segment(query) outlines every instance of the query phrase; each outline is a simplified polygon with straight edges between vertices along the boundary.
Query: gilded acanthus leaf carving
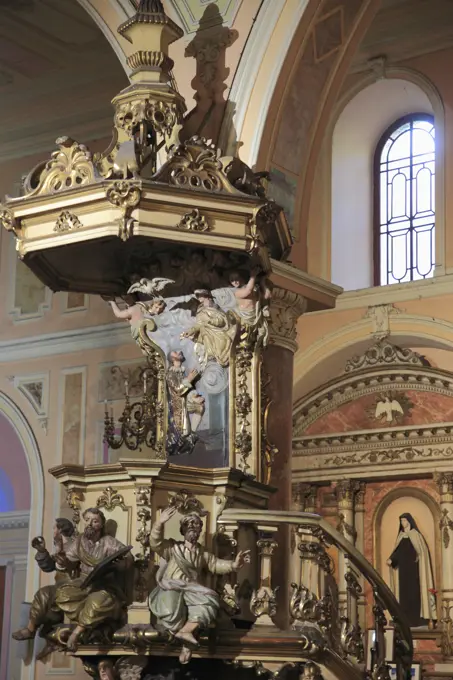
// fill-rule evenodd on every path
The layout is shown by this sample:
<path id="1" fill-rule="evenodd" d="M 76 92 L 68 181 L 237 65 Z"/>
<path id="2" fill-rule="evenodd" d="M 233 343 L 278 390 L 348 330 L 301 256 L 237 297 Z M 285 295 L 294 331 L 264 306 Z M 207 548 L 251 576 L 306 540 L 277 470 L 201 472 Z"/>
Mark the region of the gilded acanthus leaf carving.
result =
<path id="1" fill-rule="evenodd" d="M 70 190 L 95 182 L 95 170 L 91 153 L 86 146 L 68 137 L 61 137 L 56 140 L 59 149 L 53 152 L 50 160 L 46 164 L 41 164 L 28 175 L 24 183 L 24 191 L 27 196 L 34 196 Z"/>
<path id="2" fill-rule="evenodd" d="M 169 506 L 174 507 L 182 514 L 188 514 L 193 512 L 199 514 L 200 516 L 204 516 L 208 513 L 204 508 L 200 500 L 195 497 L 192 493 L 184 489 L 182 489 L 172 496 L 169 501 Z"/>
<path id="3" fill-rule="evenodd" d="M 16 226 L 16 222 L 13 214 L 11 211 L 0 204 L 0 227 L 2 227 L 9 231 L 15 230 Z"/>
<path id="4" fill-rule="evenodd" d="M 121 210 L 123 216 L 118 220 L 119 228 L 119 236 L 124 242 L 132 235 L 134 222 L 135 222 L 131 216 L 133 209 L 139 204 L 141 196 L 141 189 L 139 185 L 133 182 L 127 180 L 115 181 L 106 193 L 107 200 Z"/>
<path id="5" fill-rule="evenodd" d="M 123 496 L 116 491 L 113 487 L 108 486 L 104 491 L 98 498 L 96 502 L 97 507 L 104 508 L 108 511 L 112 511 L 115 507 L 119 507 L 124 510 L 127 510 L 124 500 Z"/>

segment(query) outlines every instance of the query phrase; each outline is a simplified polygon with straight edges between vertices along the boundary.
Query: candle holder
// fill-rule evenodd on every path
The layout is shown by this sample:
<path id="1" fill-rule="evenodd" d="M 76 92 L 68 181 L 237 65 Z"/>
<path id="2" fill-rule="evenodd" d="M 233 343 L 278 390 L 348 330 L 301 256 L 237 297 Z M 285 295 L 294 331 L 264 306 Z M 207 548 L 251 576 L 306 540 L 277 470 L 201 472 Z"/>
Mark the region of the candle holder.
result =
<path id="1" fill-rule="evenodd" d="M 140 371 L 140 378 L 143 394 L 142 399 L 138 398 L 132 402 L 129 393 L 129 378 L 124 378 L 124 396 L 125 402 L 123 412 L 116 423 L 112 407 L 109 415 L 108 402 L 105 403 L 104 427 L 104 434 L 103 441 L 111 448 L 116 450 L 124 446 L 133 451 L 141 451 L 143 446 L 152 449 L 156 448 L 157 438 L 157 430 L 155 414 L 157 406 L 155 384 L 155 376 L 152 368 L 146 367 Z"/>

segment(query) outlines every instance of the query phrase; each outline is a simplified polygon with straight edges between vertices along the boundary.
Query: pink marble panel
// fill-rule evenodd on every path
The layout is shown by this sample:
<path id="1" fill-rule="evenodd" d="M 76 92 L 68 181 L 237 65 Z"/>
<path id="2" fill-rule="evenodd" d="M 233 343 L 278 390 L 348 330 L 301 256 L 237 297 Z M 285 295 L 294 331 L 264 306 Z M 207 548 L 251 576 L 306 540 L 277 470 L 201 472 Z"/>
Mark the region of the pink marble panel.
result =
<path id="1" fill-rule="evenodd" d="M 388 426 L 423 425 L 448 422 L 453 422 L 453 397 L 436 393 L 414 390 L 402 391 L 392 390 L 395 399 L 400 400 L 405 414 L 395 414 L 399 417 L 390 423 L 384 417 L 380 419 L 376 418 L 376 402 L 383 396 L 382 392 L 363 396 L 342 405 L 335 410 L 323 415 L 308 426 L 304 433 L 306 435 L 313 435 L 349 432 L 359 430 L 374 429 Z"/>

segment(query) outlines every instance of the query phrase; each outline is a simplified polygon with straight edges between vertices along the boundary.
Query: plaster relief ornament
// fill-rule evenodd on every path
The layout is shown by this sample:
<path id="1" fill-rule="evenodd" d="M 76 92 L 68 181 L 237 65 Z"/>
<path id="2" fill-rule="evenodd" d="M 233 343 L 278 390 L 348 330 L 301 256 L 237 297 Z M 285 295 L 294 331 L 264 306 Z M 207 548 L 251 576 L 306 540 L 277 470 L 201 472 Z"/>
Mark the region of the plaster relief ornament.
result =
<path id="1" fill-rule="evenodd" d="M 434 585 L 434 578 L 431 559 L 428 546 L 425 539 L 419 530 L 416 521 L 410 513 L 403 513 L 399 518 L 400 523 L 395 547 L 387 562 L 390 572 L 391 588 L 399 602 L 408 622 L 411 627 L 418 627 L 433 624 L 437 619 L 436 592 Z"/>
<path id="2" fill-rule="evenodd" d="M 381 394 L 376 400 L 375 407 L 370 412 L 370 416 L 381 422 L 392 426 L 402 423 L 406 415 L 409 415 L 413 404 L 403 393 L 390 392 Z"/>
<path id="3" fill-rule="evenodd" d="M 237 571 L 245 564 L 250 562 L 250 551 L 239 552 L 234 560 L 223 560 L 206 551 L 199 542 L 203 524 L 199 515 L 195 513 L 188 514 L 182 517 L 180 523 L 180 532 L 185 540 L 179 541 L 164 538 L 164 525 L 178 512 L 174 506 L 164 510 L 151 529 L 150 544 L 151 550 L 161 557 L 160 566 L 156 576 L 157 585 L 149 597 L 149 608 L 156 620 L 156 627 L 163 629 L 183 643 L 179 659 L 182 664 L 188 663 L 192 654 L 192 650 L 198 646 L 196 635 L 200 628 L 206 628 L 215 622 L 219 611 L 220 601 L 218 593 L 201 584 L 202 573 L 207 570 L 214 574 L 226 574 Z"/>
<path id="4" fill-rule="evenodd" d="M 37 606 L 34 622 L 36 626 L 44 618 L 47 633 L 51 632 L 48 626 L 47 611 L 54 616 L 53 623 L 61 622 L 65 616 L 72 625 L 72 631 L 66 643 L 66 650 L 70 652 L 76 651 L 81 638 L 100 628 L 105 630 L 112 626 L 119 626 L 125 612 L 126 602 L 125 592 L 121 585 L 121 575 L 129 567 L 131 558 L 123 559 L 132 548 L 105 534 L 105 515 L 97 508 L 89 508 L 82 514 L 85 521 L 84 532 L 66 545 L 64 551 L 59 549 L 55 555 L 50 555 L 42 543 L 42 538 L 35 539 L 35 546 L 40 554 L 38 561 L 40 568 L 47 573 L 58 569 L 68 576 L 57 582 L 51 594 L 38 592 L 35 597 Z M 16 639 L 26 639 L 28 627 L 16 633 Z M 75 573 L 80 574 L 72 579 Z"/>
<path id="5" fill-rule="evenodd" d="M 13 640 L 21 641 L 34 639 L 38 630 L 44 638 L 46 634 L 54 625 L 63 623 L 64 616 L 62 611 L 55 606 L 57 586 L 70 578 L 70 572 L 65 569 L 66 563 L 66 551 L 74 539 L 75 528 L 72 522 L 65 518 L 56 518 L 53 529 L 53 541 L 55 552 L 51 555 L 47 549 L 43 536 L 35 537 L 30 544 L 36 550 L 35 559 L 41 570 L 46 573 L 55 572 L 55 584 L 43 586 L 35 594 L 32 601 L 27 626 L 12 633 Z M 54 649 L 48 642 L 45 647 L 40 653 L 38 658 L 43 659 Z"/>

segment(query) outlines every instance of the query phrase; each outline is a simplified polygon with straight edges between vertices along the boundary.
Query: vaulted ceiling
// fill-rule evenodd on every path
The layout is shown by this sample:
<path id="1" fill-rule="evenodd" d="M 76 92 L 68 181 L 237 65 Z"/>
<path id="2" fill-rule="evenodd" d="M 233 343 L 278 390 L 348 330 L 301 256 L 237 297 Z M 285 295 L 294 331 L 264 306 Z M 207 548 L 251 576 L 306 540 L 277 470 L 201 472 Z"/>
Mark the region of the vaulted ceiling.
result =
<path id="1" fill-rule="evenodd" d="M 357 72 L 369 68 L 368 60 L 384 55 L 390 63 L 394 63 L 453 46 L 453 2 L 449 0 L 381 0 L 381 6 L 364 37 L 353 61 L 351 72 Z"/>
<path id="2" fill-rule="evenodd" d="M 4 161 L 18 156 L 34 154 L 52 146 L 56 136 L 64 133 L 76 135 L 84 133 L 90 139 L 110 134 L 112 116 L 111 99 L 128 81 L 119 61 L 104 36 L 87 13 L 76 1 L 48 0 L 0 0 L 0 160 Z"/>

